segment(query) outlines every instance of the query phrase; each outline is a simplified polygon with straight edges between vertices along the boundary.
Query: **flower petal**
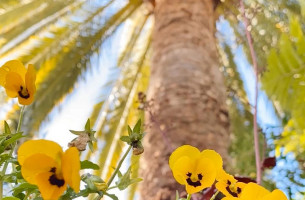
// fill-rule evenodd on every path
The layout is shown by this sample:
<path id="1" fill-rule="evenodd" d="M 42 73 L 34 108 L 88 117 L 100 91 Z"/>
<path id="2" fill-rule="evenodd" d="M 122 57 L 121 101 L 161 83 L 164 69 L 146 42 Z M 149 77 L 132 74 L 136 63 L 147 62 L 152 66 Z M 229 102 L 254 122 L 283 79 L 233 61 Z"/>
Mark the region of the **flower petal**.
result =
<path id="1" fill-rule="evenodd" d="M 67 184 L 65 183 L 61 186 L 60 187 L 56 185 L 52 185 L 49 180 L 53 173 L 49 172 L 42 172 L 36 176 L 36 181 L 39 189 L 44 200 L 55 200 L 59 198 L 64 192 L 67 188 Z"/>
<path id="2" fill-rule="evenodd" d="M 241 194 L 240 198 L 243 198 L 249 200 L 256 200 L 262 198 L 267 195 L 271 193 L 263 187 L 255 183 L 248 183 L 244 188 Z"/>
<path id="3" fill-rule="evenodd" d="M 62 156 L 62 171 L 64 179 L 75 192 L 79 192 L 80 184 L 80 177 L 79 173 L 80 169 L 80 163 L 79 152 L 76 147 L 72 147 L 67 150 L 66 150 Z"/>
<path id="4" fill-rule="evenodd" d="M 237 181 L 232 175 L 231 175 L 227 173 L 223 170 L 222 170 L 219 175 L 219 177 L 218 181 L 215 185 L 216 188 L 224 195 L 230 197 L 238 197 L 234 195 L 236 194 L 237 195 L 235 183 L 236 185 Z"/>
<path id="5" fill-rule="evenodd" d="M 234 197 L 226 197 L 222 198 L 222 200 L 242 200 L 242 199 Z"/>
<path id="6" fill-rule="evenodd" d="M 288 200 L 286 196 L 281 190 L 277 189 L 273 191 L 271 191 L 273 192 L 265 196 L 262 200 Z"/>
<path id="7" fill-rule="evenodd" d="M 197 164 L 195 173 L 198 174 L 202 174 L 203 177 L 201 182 L 203 187 L 202 189 L 212 186 L 212 185 L 215 181 L 216 175 L 216 171 L 214 163 L 209 159 L 205 158 L 200 158 L 198 163 Z"/>
<path id="8" fill-rule="evenodd" d="M 7 62 L 2 66 L 1 65 L 0 72 L 0 85 L 3 86 L 5 85 L 6 81 L 6 77 L 7 73 L 12 72 L 14 72 L 20 75 L 20 78 L 21 76 L 23 81 L 25 76 L 26 70 L 24 66 L 20 61 L 16 60 L 12 60 Z"/>
<path id="9" fill-rule="evenodd" d="M 31 64 L 29 64 L 28 67 L 28 69 L 25 75 L 25 85 L 27 90 L 29 94 L 29 98 L 23 98 L 19 97 L 18 99 L 20 104 L 27 105 L 31 104 L 32 103 L 34 99 L 34 95 L 36 91 L 35 81 L 36 79 L 36 72 L 34 66 Z"/>
<path id="10" fill-rule="evenodd" d="M 200 156 L 200 151 L 196 148 L 192 146 L 188 145 L 185 145 L 178 147 L 171 155 L 169 159 L 169 165 L 172 170 L 176 161 L 180 158 L 184 156 L 187 156 L 193 159 L 194 159 L 199 156 Z"/>
<path id="11" fill-rule="evenodd" d="M 216 168 L 217 172 L 217 181 L 220 177 L 221 179 L 220 175 L 223 170 L 223 163 L 222 158 L 216 151 L 207 149 L 207 150 L 202 151 L 201 153 L 201 157 L 210 159 L 211 160 L 212 160 Z"/>
<path id="12" fill-rule="evenodd" d="M 44 154 L 52 158 L 58 163 L 60 163 L 61 159 L 61 156 L 63 152 L 61 146 L 56 143 L 52 141 L 46 140 L 40 139 L 42 140 L 29 140 L 22 144 L 18 150 L 18 161 L 22 166 L 26 158 L 34 154 L 41 153 L 39 154 Z"/>
<path id="13" fill-rule="evenodd" d="M 53 168 L 57 168 L 58 170 L 58 163 L 52 158 L 44 154 L 34 154 L 32 155 L 27 157 L 23 163 L 21 170 L 22 175 L 24 179 L 28 182 L 32 184 L 38 184 L 36 181 L 36 176 L 41 173 L 44 172 L 51 172 L 49 171 Z"/>
<path id="14" fill-rule="evenodd" d="M 183 185 L 187 184 L 186 179 L 188 178 L 187 175 L 189 173 L 193 173 L 195 169 L 194 163 L 188 156 L 184 156 L 180 158 L 175 162 L 175 163 L 172 169 L 173 175 L 177 182 Z"/>
<path id="15" fill-rule="evenodd" d="M 8 72 L 6 76 L 6 82 L 4 86 L 6 90 L 6 92 L 9 97 L 14 98 L 18 96 L 18 92 L 20 91 L 21 87 L 25 87 L 25 85 L 21 77 L 18 73 L 14 72 Z"/>

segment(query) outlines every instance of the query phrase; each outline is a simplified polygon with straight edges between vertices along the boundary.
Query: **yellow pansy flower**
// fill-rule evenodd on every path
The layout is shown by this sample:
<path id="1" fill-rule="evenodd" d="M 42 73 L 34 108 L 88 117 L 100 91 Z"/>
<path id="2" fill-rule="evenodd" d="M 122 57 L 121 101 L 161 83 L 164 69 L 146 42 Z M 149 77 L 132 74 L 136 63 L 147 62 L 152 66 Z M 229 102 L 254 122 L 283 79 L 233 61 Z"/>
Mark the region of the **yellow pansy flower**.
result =
<path id="1" fill-rule="evenodd" d="M 42 197 L 46 200 L 54 200 L 59 198 L 67 188 L 67 183 L 75 192 L 79 192 L 80 182 L 80 165 L 79 152 L 76 147 L 72 147 L 64 152 L 63 151 L 60 145 L 52 141 L 46 140 L 40 139 L 42 140 L 30 140 L 22 144 L 18 150 L 18 161 L 21 166 L 21 171 L 22 175 L 26 181 L 32 184 L 37 185 L 41 193 Z"/>
<path id="2" fill-rule="evenodd" d="M 222 169 L 222 159 L 219 154 L 212 150 L 205 150 L 201 152 L 196 148 L 192 146 L 188 145 L 183 145 L 175 150 L 171 155 L 169 159 L 169 165 L 173 173 L 173 175 L 177 182 L 181 184 L 186 186 L 186 190 L 188 194 L 192 194 L 200 191 L 206 188 L 211 186 L 215 181 L 218 171 Z"/>
<path id="3" fill-rule="evenodd" d="M 228 197 L 240 197 L 242 190 L 245 187 L 246 183 L 238 182 L 233 176 L 228 174 L 223 170 L 222 171 L 220 174 L 220 177 L 215 185 L 218 190 L 224 195 Z"/>
<path id="4" fill-rule="evenodd" d="M 29 64 L 27 70 L 25 67 L 20 61 L 16 60 L 12 60 L 7 62 L 2 66 L 0 68 L 0 85 L 4 87 L 8 96 L 12 98 L 18 97 L 18 102 L 23 105 L 28 105 L 32 103 L 34 99 L 34 95 L 36 91 L 35 83 L 36 77 L 36 72 L 33 65 Z"/>
<path id="5" fill-rule="evenodd" d="M 266 189 L 263 187 L 255 183 L 248 183 L 243 189 L 241 194 L 240 197 L 241 198 L 231 197 L 226 197 L 221 200 L 288 200 L 284 193 L 280 190 L 277 189 L 271 192 Z"/>

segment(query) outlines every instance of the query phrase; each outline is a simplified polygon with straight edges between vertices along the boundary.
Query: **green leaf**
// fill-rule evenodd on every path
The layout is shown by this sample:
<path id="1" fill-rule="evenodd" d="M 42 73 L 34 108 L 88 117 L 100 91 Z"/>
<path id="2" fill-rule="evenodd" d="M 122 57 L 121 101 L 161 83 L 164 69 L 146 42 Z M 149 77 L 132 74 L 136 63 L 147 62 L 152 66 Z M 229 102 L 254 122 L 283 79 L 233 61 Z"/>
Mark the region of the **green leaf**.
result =
<path id="1" fill-rule="evenodd" d="M 5 120 L 4 122 L 4 128 L 5 134 L 6 134 L 10 135 L 11 133 L 10 127 L 9 126 L 7 122 Z"/>
<path id="2" fill-rule="evenodd" d="M 4 197 L 3 200 L 21 200 L 19 198 L 13 197 Z"/>
<path id="3" fill-rule="evenodd" d="M 97 170 L 101 168 L 96 164 L 90 161 L 86 160 L 82 161 L 81 162 L 81 169 L 90 169 Z"/>
<path id="4" fill-rule="evenodd" d="M 128 143 L 129 145 L 131 142 L 130 137 L 128 136 L 121 136 L 120 139 L 121 140 L 124 142 Z"/>
<path id="5" fill-rule="evenodd" d="M 106 193 L 104 194 L 114 200 L 119 200 L 117 196 L 114 194 L 110 194 Z"/>
<path id="6" fill-rule="evenodd" d="M 118 178 L 119 179 L 116 183 L 117 187 L 121 190 L 122 190 L 126 189 L 129 185 L 142 181 L 142 179 L 140 178 L 132 178 L 131 180 L 130 176 L 131 178 L 131 167 L 129 167 L 129 168 L 123 176 L 119 171 Z"/>
<path id="7" fill-rule="evenodd" d="M 89 136 L 91 140 L 91 141 L 96 142 L 97 142 L 97 140 L 94 136 L 94 133 L 97 131 L 90 131 Z"/>
<path id="8" fill-rule="evenodd" d="M 128 124 L 128 135 L 130 136 L 132 134 L 132 130 L 130 126 Z"/>
<path id="9" fill-rule="evenodd" d="M 85 133 L 85 131 L 81 131 L 69 130 L 70 132 L 76 135 L 81 135 L 79 134 Z"/>
<path id="10" fill-rule="evenodd" d="M 141 129 L 141 119 L 139 119 L 134 127 L 132 132 L 135 133 L 140 133 Z"/>
<path id="11" fill-rule="evenodd" d="M 22 135 L 22 132 L 19 133 L 14 134 L 10 137 L 12 138 L 7 139 L 4 143 L 3 141 L 3 145 L 5 148 L 9 145 L 15 142 L 19 139 L 23 137 L 26 137 Z"/>
<path id="12" fill-rule="evenodd" d="M 14 189 L 12 190 L 14 195 L 16 195 L 24 191 L 31 191 L 39 188 L 35 185 L 28 183 L 22 183 L 16 187 L 12 188 Z"/>
<path id="13" fill-rule="evenodd" d="M 6 162 L 11 158 L 13 158 L 8 154 L 0 154 L 0 166 L 5 162 Z"/>
<path id="14" fill-rule="evenodd" d="M 91 131 L 90 123 L 90 119 L 88 119 L 85 125 L 85 130 L 87 131 Z"/>

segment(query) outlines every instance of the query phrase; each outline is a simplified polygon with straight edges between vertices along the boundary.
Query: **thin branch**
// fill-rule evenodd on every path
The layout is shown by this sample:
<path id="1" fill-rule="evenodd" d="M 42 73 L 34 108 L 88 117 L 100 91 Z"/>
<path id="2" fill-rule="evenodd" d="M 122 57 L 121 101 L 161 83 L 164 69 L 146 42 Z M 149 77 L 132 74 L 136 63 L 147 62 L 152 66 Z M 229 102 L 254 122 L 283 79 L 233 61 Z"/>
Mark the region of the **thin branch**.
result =
<path id="1" fill-rule="evenodd" d="M 255 73 L 255 93 L 254 112 L 253 122 L 254 132 L 254 146 L 255 150 L 256 166 L 257 180 L 256 180 L 258 184 L 261 184 L 262 171 L 261 170 L 261 164 L 259 146 L 259 140 L 257 122 L 257 111 L 258 91 L 258 71 L 257 60 L 253 45 L 253 40 L 252 42 L 251 34 L 248 29 L 249 23 L 249 22 L 245 14 L 245 7 L 243 1 L 244 0 L 240 0 L 240 5 L 243 17 L 243 21 L 244 21 L 246 35 L 252 61 Z"/>
<path id="2" fill-rule="evenodd" d="M 151 122 L 153 122 L 154 123 L 156 127 L 158 127 L 159 130 L 166 145 L 166 148 L 167 146 L 169 152 L 172 152 L 174 149 L 169 139 L 169 137 L 166 131 L 166 129 L 162 129 L 161 126 L 160 122 L 157 120 L 151 110 L 148 111 L 150 118 Z"/>

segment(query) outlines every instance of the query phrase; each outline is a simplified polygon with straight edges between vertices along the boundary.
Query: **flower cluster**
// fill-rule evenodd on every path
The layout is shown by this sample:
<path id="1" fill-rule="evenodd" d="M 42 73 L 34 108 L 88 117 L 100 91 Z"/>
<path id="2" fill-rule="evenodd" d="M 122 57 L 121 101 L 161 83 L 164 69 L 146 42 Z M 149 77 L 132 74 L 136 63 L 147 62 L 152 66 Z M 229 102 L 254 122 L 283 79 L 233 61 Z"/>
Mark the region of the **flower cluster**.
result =
<path id="1" fill-rule="evenodd" d="M 287 200 L 287 198 L 283 192 L 281 190 L 277 189 L 271 192 L 267 190 L 263 187 L 255 183 L 249 183 L 245 185 L 245 186 L 242 190 L 241 195 L 240 193 L 239 197 L 229 197 L 227 196 L 221 200 Z"/>
<path id="2" fill-rule="evenodd" d="M 20 104 L 24 105 L 28 105 L 32 103 L 34 99 L 34 95 L 36 91 L 35 81 L 36 79 L 36 72 L 33 65 L 29 64 L 27 70 L 25 67 L 20 61 L 16 60 L 12 60 L 7 62 L 2 66 L 0 68 L 0 85 L 4 87 L 8 96 L 12 98 L 18 97 L 18 100 Z"/>
<path id="3" fill-rule="evenodd" d="M 79 192 L 80 182 L 80 177 L 79 173 L 80 169 L 80 165 L 79 152 L 76 147 L 72 147 L 64 152 L 63 151 L 60 145 L 52 141 L 45 140 L 41 139 L 42 140 L 30 140 L 26 142 L 21 145 L 18 151 L 18 161 L 21 166 L 21 172 L 24 179 L 28 182 L 32 184 L 37 185 L 44 199 L 58 199 L 63 193 L 67 188 L 67 183 L 75 192 Z"/>
<path id="4" fill-rule="evenodd" d="M 223 162 L 221 156 L 213 150 L 205 150 L 201 152 L 195 147 L 188 145 L 183 145 L 175 150 L 171 155 L 169 159 L 169 165 L 177 182 L 185 186 L 188 194 L 192 194 L 212 186 L 217 181 L 215 185 L 218 190 L 226 197 L 222 200 L 287 200 L 287 198 L 283 192 L 277 189 L 272 192 L 270 192 L 258 184 L 252 183 L 245 184 L 247 183 L 238 182 L 234 177 L 223 170 Z"/>

